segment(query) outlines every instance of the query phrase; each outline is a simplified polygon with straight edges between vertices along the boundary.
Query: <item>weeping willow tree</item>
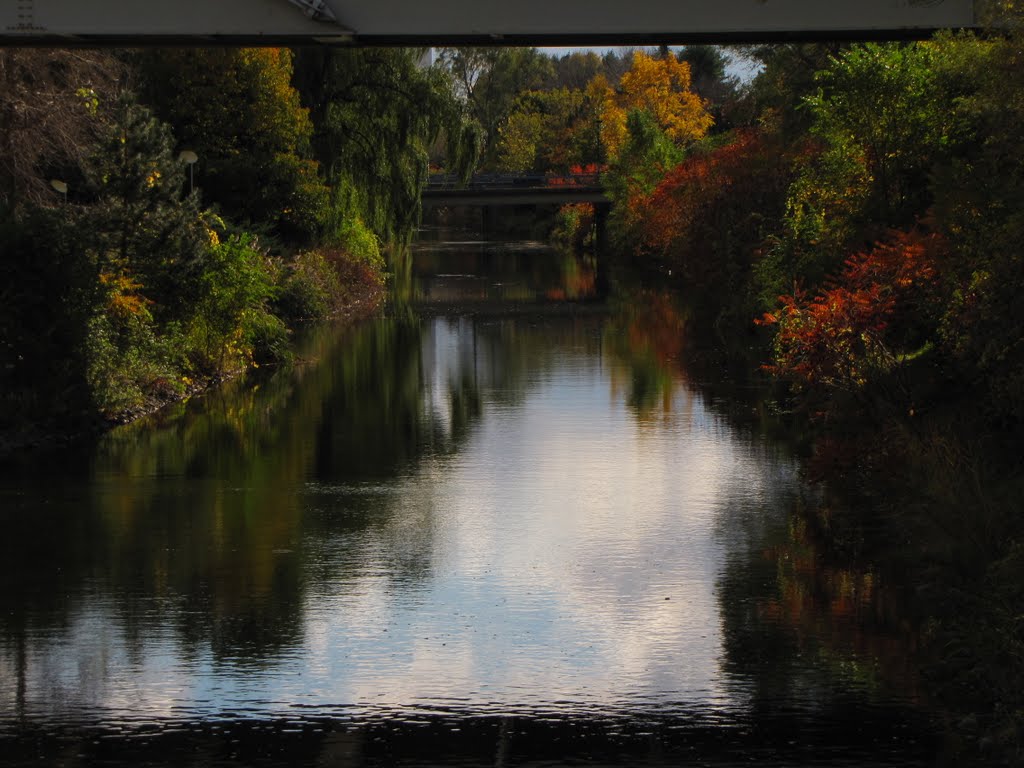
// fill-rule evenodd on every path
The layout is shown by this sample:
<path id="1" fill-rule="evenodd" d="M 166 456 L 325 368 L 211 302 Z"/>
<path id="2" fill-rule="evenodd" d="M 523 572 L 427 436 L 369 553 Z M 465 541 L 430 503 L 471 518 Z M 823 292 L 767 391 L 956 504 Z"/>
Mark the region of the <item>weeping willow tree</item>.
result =
<path id="1" fill-rule="evenodd" d="M 421 218 L 421 191 L 427 180 L 429 148 L 442 140 L 446 148 L 446 170 L 468 180 L 479 154 L 481 141 L 480 127 L 466 117 L 463 107 L 454 97 L 448 74 L 439 67 L 423 67 L 418 64 L 421 51 L 409 49 L 348 49 L 321 47 L 296 50 L 293 81 L 314 123 L 313 148 L 333 192 L 326 235 L 351 229 L 354 221 L 362 220 L 378 237 L 391 242 L 406 242 Z"/>

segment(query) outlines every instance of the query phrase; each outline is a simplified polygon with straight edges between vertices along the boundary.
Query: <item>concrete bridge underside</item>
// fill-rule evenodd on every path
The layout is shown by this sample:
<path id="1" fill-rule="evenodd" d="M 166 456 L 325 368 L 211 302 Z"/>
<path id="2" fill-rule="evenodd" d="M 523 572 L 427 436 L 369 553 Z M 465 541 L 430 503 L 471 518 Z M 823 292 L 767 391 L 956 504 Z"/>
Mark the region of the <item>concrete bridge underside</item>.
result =
<path id="1" fill-rule="evenodd" d="M 924 36 L 937 29 L 975 27 L 977 22 L 974 0 L 503 0 L 211 0 L 4 0 L 0 5 L 0 44 L 41 44 L 202 43 L 267 44 L 313 42 L 364 45 L 519 44 L 535 45 L 727 42 L 818 39 L 910 38 Z"/>

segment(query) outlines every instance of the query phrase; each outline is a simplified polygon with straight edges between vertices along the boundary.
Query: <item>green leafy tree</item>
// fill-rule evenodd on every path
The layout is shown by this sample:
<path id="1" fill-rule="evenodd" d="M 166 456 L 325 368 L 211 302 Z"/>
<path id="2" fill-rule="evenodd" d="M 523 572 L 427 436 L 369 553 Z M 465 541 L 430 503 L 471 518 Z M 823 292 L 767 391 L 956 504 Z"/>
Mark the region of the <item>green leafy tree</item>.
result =
<path id="1" fill-rule="evenodd" d="M 934 168 L 948 158 L 954 149 L 948 117 L 949 94 L 944 95 L 937 77 L 935 49 L 921 44 L 864 44 L 849 47 L 833 57 L 815 77 L 819 90 L 804 99 L 804 108 L 813 121 L 809 130 L 814 138 L 797 154 L 798 175 L 790 189 L 783 231 L 758 269 L 763 301 L 770 307 L 781 293 L 791 293 L 796 282 L 812 290 L 839 268 L 847 254 L 880 238 L 890 228 L 908 228 L 927 211 L 932 201 L 931 175 Z"/>
<path id="2" fill-rule="evenodd" d="M 1024 38 L 1018 33 L 984 41 L 972 36 L 943 36 L 929 46 L 937 63 L 936 78 L 947 98 L 950 145 L 955 148 L 933 172 L 933 215 L 954 247 L 943 271 L 950 297 L 942 324 L 942 337 L 962 372 L 976 389 L 989 392 L 989 411 L 1000 420 L 1024 421 L 1024 303 L 1019 299 L 1024 288 L 1024 263 L 1021 258 L 1021 244 L 1024 240 L 1024 168 L 1020 148 L 1024 139 Z"/>
<path id="3" fill-rule="evenodd" d="M 292 52 L 281 48 L 240 49 L 226 48 L 155 49 L 140 55 L 139 62 L 146 87 L 142 95 L 160 117 L 171 124 L 182 148 L 197 152 L 196 181 L 207 201 L 216 203 L 229 218 L 243 224 L 271 227 L 277 234 L 308 239 L 317 233 L 327 200 L 327 191 L 320 178 L 316 161 L 311 156 L 312 125 L 307 110 L 301 106 L 298 92 L 292 86 Z"/>
<path id="4" fill-rule="evenodd" d="M 441 50 L 440 60 L 452 75 L 457 93 L 464 101 L 472 115 L 483 129 L 482 166 L 489 169 L 496 167 L 498 161 L 499 129 L 512 111 L 517 98 L 525 91 L 539 89 L 552 78 L 554 69 L 551 59 L 534 48 L 488 48 L 447 48 Z"/>
<path id="5" fill-rule="evenodd" d="M 583 90 L 591 80 L 599 74 L 605 74 L 604 60 L 593 51 L 574 51 L 552 61 L 553 73 L 548 85 L 551 89 L 566 88 L 573 90 Z"/>
<path id="6" fill-rule="evenodd" d="M 729 60 L 722 47 L 709 45 L 688 45 L 677 55 L 678 61 L 689 64 L 691 75 L 691 89 L 705 101 L 714 120 L 714 129 L 719 132 L 731 127 L 726 117 L 738 96 L 738 82 L 736 78 L 728 75 L 726 69 Z"/>
<path id="7" fill-rule="evenodd" d="M 498 168 L 515 171 L 530 170 L 541 172 L 566 172 L 571 166 L 599 163 L 603 160 L 600 139 L 599 106 L 593 102 L 586 91 L 562 88 L 548 91 L 529 91 L 522 94 L 500 131 Z"/>
<path id="8" fill-rule="evenodd" d="M 513 111 L 500 129 L 498 169 L 506 171 L 525 171 L 536 170 L 538 166 L 538 148 L 541 143 L 545 127 L 545 115 L 534 108 L 524 106 Z"/>
<path id="9" fill-rule="evenodd" d="M 83 247 L 96 273 L 97 283 L 115 293 L 118 285 L 139 284 L 132 292 L 142 294 L 160 317 L 176 318 L 188 313 L 203 266 L 207 241 L 196 194 L 187 194 L 184 165 L 178 160 L 170 127 L 155 118 L 150 111 L 126 95 L 114 105 L 109 125 L 86 167 L 86 192 L 90 204 L 76 214 Z"/>
<path id="10" fill-rule="evenodd" d="M 818 74 L 819 91 L 805 102 L 815 119 L 813 131 L 832 146 L 851 142 L 861 152 L 873 182 L 867 215 L 886 226 L 907 225 L 929 205 L 929 172 L 943 153 L 947 128 L 946 111 L 936 80 L 935 49 L 926 45 L 878 44 L 856 45 L 831 60 L 830 66 Z"/>
<path id="11" fill-rule="evenodd" d="M 828 66 L 830 60 L 845 48 L 845 44 L 792 43 L 740 47 L 739 52 L 759 69 L 758 74 L 744 90 L 733 114 L 739 124 L 758 126 L 791 141 L 800 141 L 810 129 L 812 114 L 801 106 L 805 98 L 816 92 L 818 85 L 815 79 L 816 73 Z"/>
<path id="12" fill-rule="evenodd" d="M 648 196 L 667 172 L 682 161 L 684 152 L 661 128 L 651 114 L 641 109 L 635 109 L 628 113 L 626 125 L 626 139 L 614 163 L 604 178 L 604 184 L 613 202 L 612 213 L 609 220 L 610 235 L 623 247 L 638 241 L 636 228 L 646 214 L 644 207 Z"/>

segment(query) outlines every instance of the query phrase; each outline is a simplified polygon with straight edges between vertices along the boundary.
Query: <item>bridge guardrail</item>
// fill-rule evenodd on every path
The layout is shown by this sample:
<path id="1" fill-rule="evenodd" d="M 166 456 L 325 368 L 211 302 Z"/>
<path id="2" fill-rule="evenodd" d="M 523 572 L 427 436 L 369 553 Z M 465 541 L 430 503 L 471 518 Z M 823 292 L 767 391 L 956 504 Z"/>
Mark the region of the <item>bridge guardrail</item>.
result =
<path id="1" fill-rule="evenodd" d="M 599 173 L 571 174 L 504 174 L 492 173 L 474 175 L 466 186 L 461 184 L 458 177 L 453 174 L 433 174 L 428 177 L 426 189 L 430 191 L 464 190 L 537 189 L 555 187 L 601 187 L 601 178 Z"/>

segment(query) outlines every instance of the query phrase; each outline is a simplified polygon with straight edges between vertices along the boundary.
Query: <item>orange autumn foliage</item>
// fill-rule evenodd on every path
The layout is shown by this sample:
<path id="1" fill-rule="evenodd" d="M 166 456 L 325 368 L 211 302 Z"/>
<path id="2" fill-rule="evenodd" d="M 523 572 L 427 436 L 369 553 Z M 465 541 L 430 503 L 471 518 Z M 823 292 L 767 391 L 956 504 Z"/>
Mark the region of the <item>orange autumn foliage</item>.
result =
<path id="1" fill-rule="evenodd" d="M 927 315 L 927 303 L 935 281 L 937 257 L 946 246 L 940 235 L 914 232 L 894 232 L 889 242 L 878 243 L 869 251 L 856 254 L 847 259 L 840 275 L 820 294 L 810 299 L 801 291 L 780 298 L 780 309 L 762 316 L 759 324 L 776 326 L 775 361 L 768 369 L 777 375 L 790 377 L 805 386 L 852 389 L 862 387 L 876 374 L 892 369 L 900 360 L 912 335 L 907 317 Z"/>

